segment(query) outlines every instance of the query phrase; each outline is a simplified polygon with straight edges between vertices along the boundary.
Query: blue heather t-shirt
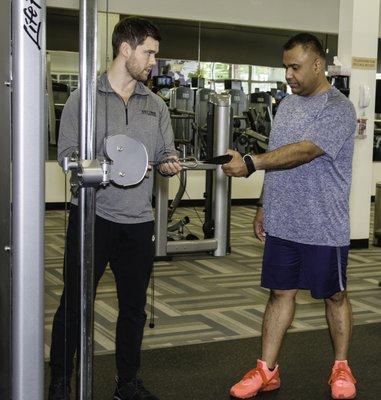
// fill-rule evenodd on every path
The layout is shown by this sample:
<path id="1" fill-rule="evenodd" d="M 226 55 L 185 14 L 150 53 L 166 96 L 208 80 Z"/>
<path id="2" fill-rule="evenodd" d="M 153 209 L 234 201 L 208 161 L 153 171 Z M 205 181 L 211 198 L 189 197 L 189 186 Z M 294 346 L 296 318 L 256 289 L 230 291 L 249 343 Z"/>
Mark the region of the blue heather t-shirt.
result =
<path id="1" fill-rule="evenodd" d="M 312 142 L 323 150 L 325 154 L 307 163 L 291 169 L 266 171 L 264 187 L 264 228 L 269 235 L 296 242 L 315 245 L 340 246 L 348 246 L 350 239 L 349 214 L 349 198 L 352 170 L 352 162 L 356 121 L 356 114 L 352 103 L 334 87 L 327 92 L 310 97 L 291 95 L 283 99 L 276 114 L 270 136 L 269 152 L 282 146 L 306 140 Z"/>

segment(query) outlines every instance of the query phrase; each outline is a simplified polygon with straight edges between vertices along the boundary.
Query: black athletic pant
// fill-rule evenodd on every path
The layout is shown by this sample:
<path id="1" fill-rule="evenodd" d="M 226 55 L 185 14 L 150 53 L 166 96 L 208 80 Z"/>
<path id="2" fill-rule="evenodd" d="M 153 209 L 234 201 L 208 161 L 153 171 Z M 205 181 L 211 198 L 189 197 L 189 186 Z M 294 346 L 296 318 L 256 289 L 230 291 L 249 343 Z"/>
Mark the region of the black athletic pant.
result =
<path id="1" fill-rule="evenodd" d="M 97 216 L 95 224 L 94 271 L 95 290 L 108 262 L 115 277 L 119 307 L 119 311 L 116 330 L 116 364 L 119 377 L 128 381 L 135 377 L 140 365 L 140 354 L 144 328 L 146 320 L 145 306 L 146 302 L 146 293 L 153 265 L 154 249 L 153 235 L 154 231 L 154 221 L 134 224 L 121 224 L 109 221 Z M 79 316 L 79 301 L 78 297 L 80 277 L 79 252 L 78 212 L 77 206 L 71 206 L 67 233 L 66 256 L 66 262 L 64 266 L 65 285 L 60 304 L 53 321 L 52 340 L 50 358 L 51 373 L 53 377 L 71 376 L 73 369 L 73 359 L 77 347 Z"/>

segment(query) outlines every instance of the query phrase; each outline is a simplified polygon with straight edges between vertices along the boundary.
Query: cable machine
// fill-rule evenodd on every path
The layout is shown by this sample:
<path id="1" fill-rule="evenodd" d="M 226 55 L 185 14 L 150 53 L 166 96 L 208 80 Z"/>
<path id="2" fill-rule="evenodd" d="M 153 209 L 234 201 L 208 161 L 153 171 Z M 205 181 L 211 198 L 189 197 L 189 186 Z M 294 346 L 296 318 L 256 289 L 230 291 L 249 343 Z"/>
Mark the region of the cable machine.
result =
<path id="1" fill-rule="evenodd" d="M 1 264 L 0 275 L 1 289 L 0 384 L 0 397 L 5 399 L 22 400 L 42 400 L 44 392 L 44 334 L 44 228 L 45 194 L 44 178 L 46 117 L 45 110 L 46 5 L 44 0 L 16 0 L 0 4 L 1 37 L 0 41 L 1 61 L 1 100 L 0 114 L 2 118 L 1 131 L 1 176 L 2 180 L 1 203 L 1 246 L 0 250 Z M 82 298 L 81 309 L 81 338 L 79 352 L 80 362 L 79 399 L 91 399 L 92 365 L 92 324 L 93 290 L 92 277 L 93 231 L 95 211 L 94 188 L 83 185 L 80 189 L 81 229 L 81 292 L 85 294 Z M 95 0 L 82 0 L 80 6 L 80 63 L 81 83 L 80 156 L 82 160 L 94 159 L 95 141 L 95 117 L 97 9 Z"/>

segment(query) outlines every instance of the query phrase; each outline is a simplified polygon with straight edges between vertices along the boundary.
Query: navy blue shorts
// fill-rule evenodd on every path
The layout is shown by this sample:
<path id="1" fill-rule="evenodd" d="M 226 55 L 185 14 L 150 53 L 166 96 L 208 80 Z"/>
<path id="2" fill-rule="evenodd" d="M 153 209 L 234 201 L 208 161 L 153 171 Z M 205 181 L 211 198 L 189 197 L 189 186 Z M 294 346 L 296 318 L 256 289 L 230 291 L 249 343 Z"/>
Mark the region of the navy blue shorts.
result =
<path id="1" fill-rule="evenodd" d="M 277 290 L 306 289 L 311 291 L 312 297 L 319 299 L 327 298 L 338 292 L 346 290 L 346 272 L 349 246 L 339 247 L 303 244 L 266 235 L 263 263 L 261 286 L 267 288 Z"/>

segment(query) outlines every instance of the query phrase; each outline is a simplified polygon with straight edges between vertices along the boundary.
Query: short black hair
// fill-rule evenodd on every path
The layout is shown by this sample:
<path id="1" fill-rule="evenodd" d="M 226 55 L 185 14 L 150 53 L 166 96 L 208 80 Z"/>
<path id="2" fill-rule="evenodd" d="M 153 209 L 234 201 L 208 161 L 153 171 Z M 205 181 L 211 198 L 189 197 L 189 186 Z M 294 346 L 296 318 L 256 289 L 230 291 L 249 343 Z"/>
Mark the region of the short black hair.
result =
<path id="1" fill-rule="evenodd" d="M 320 57 L 325 60 L 326 55 L 321 42 L 317 37 L 309 33 L 300 33 L 290 38 L 284 45 L 282 50 L 286 51 L 290 50 L 298 45 L 302 46 L 304 50 L 309 49 L 316 53 Z"/>
<path id="2" fill-rule="evenodd" d="M 135 17 L 125 17 L 118 22 L 115 27 L 112 36 L 113 58 L 115 59 L 118 54 L 120 46 L 123 42 L 128 42 L 133 49 L 140 45 L 145 41 L 147 37 L 151 37 L 156 40 L 160 42 L 161 38 L 158 28 L 152 23 L 146 19 Z"/>

